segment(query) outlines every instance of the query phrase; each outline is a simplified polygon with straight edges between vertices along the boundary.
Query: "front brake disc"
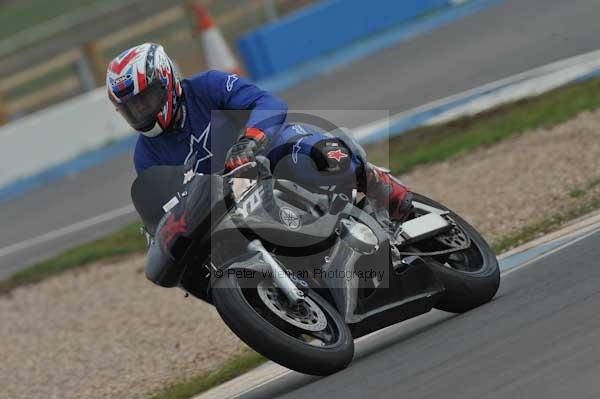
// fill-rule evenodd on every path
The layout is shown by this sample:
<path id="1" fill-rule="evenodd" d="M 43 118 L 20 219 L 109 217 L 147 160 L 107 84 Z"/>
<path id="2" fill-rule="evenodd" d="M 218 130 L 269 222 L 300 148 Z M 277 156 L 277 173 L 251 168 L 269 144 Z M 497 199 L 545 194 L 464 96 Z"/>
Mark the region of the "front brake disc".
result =
<path id="1" fill-rule="evenodd" d="M 299 304 L 294 307 L 290 307 L 277 288 L 267 281 L 261 281 L 257 286 L 257 291 L 258 295 L 265 305 L 276 315 L 288 323 L 294 326 L 307 331 L 323 331 L 327 326 L 327 319 L 324 313 L 318 305 L 306 295 Z"/>

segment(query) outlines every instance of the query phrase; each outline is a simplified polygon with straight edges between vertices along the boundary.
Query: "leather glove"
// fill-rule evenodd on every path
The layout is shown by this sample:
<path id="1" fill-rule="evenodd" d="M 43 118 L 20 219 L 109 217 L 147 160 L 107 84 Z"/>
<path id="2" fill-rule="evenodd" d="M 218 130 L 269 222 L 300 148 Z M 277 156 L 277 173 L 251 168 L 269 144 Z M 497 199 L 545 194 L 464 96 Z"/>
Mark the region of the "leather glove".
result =
<path id="1" fill-rule="evenodd" d="M 256 128 L 246 128 L 243 135 L 238 140 L 229 150 L 225 159 L 225 170 L 232 170 L 240 166 L 253 161 L 257 155 L 261 155 L 264 151 L 268 141 L 264 132 Z"/>

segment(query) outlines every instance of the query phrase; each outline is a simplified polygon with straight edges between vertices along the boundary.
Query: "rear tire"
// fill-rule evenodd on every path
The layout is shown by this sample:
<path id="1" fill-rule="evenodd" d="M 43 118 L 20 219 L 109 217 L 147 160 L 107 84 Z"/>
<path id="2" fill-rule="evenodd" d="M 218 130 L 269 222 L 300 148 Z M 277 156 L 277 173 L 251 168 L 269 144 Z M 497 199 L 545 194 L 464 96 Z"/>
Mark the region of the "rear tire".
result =
<path id="1" fill-rule="evenodd" d="M 458 215 L 443 205 L 422 195 L 415 193 L 413 200 L 441 209 L 448 210 L 453 219 L 471 239 L 471 247 L 464 251 L 472 251 L 479 254 L 481 261 L 481 268 L 476 271 L 464 271 L 451 268 L 432 258 L 427 258 L 428 263 L 430 263 L 446 288 L 445 292 L 435 307 L 441 310 L 454 313 L 462 313 L 482 305 L 492 300 L 498 290 L 500 282 L 500 272 L 498 260 L 486 241 L 476 229 Z"/>
<path id="2" fill-rule="evenodd" d="M 352 360 L 354 352 L 353 338 L 349 329 L 340 315 L 327 301 L 313 291 L 307 291 L 306 296 L 316 304 L 327 317 L 328 327 L 335 331 L 337 335 L 334 344 L 322 347 L 312 345 L 293 335 L 301 335 L 303 331 L 279 318 L 268 320 L 274 313 L 269 314 L 262 308 L 263 316 L 256 310 L 257 304 L 251 305 L 252 298 L 248 298 L 244 292 L 253 289 L 241 288 L 236 276 L 228 276 L 226 272 L 224 277 L 217 280 L 212 290 L 212 297 L 217 310 L 222 318 L 228 326 L 238 337 L 252 348 L 271 360 L 293 370 L 303 373 L 322 376 L 334 373 L 347 367 Z"/>

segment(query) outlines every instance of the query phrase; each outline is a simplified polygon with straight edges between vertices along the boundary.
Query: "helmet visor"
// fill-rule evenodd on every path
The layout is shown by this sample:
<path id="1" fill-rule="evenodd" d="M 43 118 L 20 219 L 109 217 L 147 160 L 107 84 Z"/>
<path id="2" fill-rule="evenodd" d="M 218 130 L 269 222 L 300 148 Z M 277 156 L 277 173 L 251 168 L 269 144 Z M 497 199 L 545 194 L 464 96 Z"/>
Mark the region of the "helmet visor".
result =
<path id="1" fill-rule="evenodd" d="M 130 125 L 133 129 L 144 132 L 152 129 L 156 123 L 157 115 L 162 109 L 167 99 L 167 92 L 158 78 L 138 94 L 117 105 L 117 109 Z"/>

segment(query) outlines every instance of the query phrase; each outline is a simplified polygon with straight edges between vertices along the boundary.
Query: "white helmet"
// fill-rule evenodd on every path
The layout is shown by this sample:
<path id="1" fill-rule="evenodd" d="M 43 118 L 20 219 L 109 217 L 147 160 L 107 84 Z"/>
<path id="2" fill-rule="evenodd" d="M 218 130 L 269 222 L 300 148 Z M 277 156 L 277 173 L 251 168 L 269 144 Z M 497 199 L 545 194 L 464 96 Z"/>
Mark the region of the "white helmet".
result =
<path id="1" fill-rule="evenodd" d="M 176 74 L 173 63 L 160 45 L 152 43 L 145 43 L 126 50 L 110 62 L 108 67 L 106 82 L 109 98 L 115 105 L 117 110 L 126 120 L 132 128 L 149 137 L 154 137 L 171 127 L 179 107 L 182 91 L 180 81 Z M 160 129 L 153 129 L 158 122 Z"/>

